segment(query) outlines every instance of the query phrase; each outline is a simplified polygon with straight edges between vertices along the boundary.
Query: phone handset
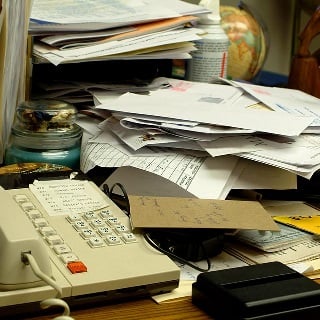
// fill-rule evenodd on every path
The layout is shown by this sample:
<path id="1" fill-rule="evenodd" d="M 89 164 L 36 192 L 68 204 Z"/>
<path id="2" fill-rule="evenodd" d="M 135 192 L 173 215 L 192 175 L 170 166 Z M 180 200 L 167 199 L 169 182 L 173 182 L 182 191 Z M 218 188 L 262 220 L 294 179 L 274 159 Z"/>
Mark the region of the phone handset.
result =
<path id="1" fill-rule="evenodd" d="M 35 275 L 35 274 L 28 264 L 26 264 L 23 257 L 24 253 L 30 253 L 36 260 L 42 272 L 48 276 L 52 277 L 51 265 L 47 249 L 41 237 L 36 231 L 25 213 L 19 205 L 4 189 L 0 187 L 0 201 L 2 209 L 0 211 L 0 259 L 1 263 L 0 274 L 0 290 L 13 290 L 39 286 L 45 285 L 45 282 Z"/>

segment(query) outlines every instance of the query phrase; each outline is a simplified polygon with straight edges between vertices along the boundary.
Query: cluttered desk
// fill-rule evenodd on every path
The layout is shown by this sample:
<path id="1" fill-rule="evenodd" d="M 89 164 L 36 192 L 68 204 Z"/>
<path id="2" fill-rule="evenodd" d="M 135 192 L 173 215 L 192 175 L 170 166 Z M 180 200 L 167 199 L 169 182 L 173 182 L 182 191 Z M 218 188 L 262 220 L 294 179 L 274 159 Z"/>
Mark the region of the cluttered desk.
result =
<path id="1" fill-rule="evenodd" d="M 119 312 L 130 319 L 147 319 L 154 316 L 174 319 L 183 312 L 187 317 L 203 319 L 210 318 L 202 309 L 215 318 L 217 310 L 209 308 L 202 302 L 210 299 L 210 304 L 219 297 L 218 310 L 225 310 L 227 306 L 220 308 L 226 303 L 233 303 L 224 292 L 252 287 L 254 300 L 249 296 L 248 311 L 239 310 L 238 316 L 254 313 L 258 317 L 277 310 L 276 315 L 270 314 L 270 320 L 279 315 L 294 319 L 306 314 L 312 320 L 318 313 L 317 301 L 320 288 L 312 278 L 317 279 L 318 243 L 311 235 L 282 227 L 280 234 L 270 216 L 266 215 L 262 206 L 257 201 L 211 200 L 192 198 L 174 198 L 133 196 L 129 195 L 130 209 L 124 206 L 122 212 L 110 199 L 118 203 L 118 194 L 109 193 L 110 198 L 106 198 L 104 192 L 82 176 L 69 179 L 65 170 L 58 179 L 40 177 L 24 188 L 1 190 L 1 201 L 8 210 L 2 213 L 1 233 L 3 262 L 0 275 L 2 290 L 0 296 L 2 317 L 20 319 L 33 319 L 35 313 L 39 317 L 39 299 L 43 308 L 53 307 L 42 319 L 52 318 L 55 310 L 65 306 L 66 301 L 71 308 L 73 317 L 101 316 L 111 314 L 118 318 Z M 244 222 L 243 229 L 237 233 L 238 239 L 224 242 L 224 237 L 215 229 L 208 229 L 208 223 L 219 224 L 219 220 L 229 229 L 236 225 L 239 229 Z M 190 228 L 179 229 L 179 238 L 173 236 L 177 234 L 177 228 L 154 229 L 154 221 L 166 221 L 165 215 L 176 216 L 178 221 L 171 221 L 170 226 L 177 227 L 181 216 Z M 260 287 L 270 286 L 269 292 L 276 302 L 275 309 Z M 201 220 L 207 223 L 199 234 L 191 226 Z M 163 219 L 145 219 L 149 212 L 161 215 Z M 251 241 L 251 249 L 240 246 L 239 239 L 244 239 L 243 244 Z M 145 233 L 130 227 L 145 227 L 146 220 L 149 224 Z M 30 176 L 27 172 L 19 173 L 25 184 Z M 260 310 L 252 310 L 250 302 L 256 301 L 260 306 Z M 239 210 L 249 217 L 247 222 L 239 218 Z M 131 212 L 131 226 L 128 223 L 125 212 Z M 208 275 L 209 279 L 200 281 L 200 275 Z M 189 241 L 187 237 L 197 236 L 197 240 Z M 146 307 L 143 315 L 136 312 Z M 47 274 L 52 276 L 55 281 L 48 280 Z M 255 301 L 259 291 L 263 296 Z M 243 296 L 244 291 L 240 291 L 240 303 Z M 304 207 L 304 213 L 311 214 L 312 208 L 308 212 Z M 209 277 L 216 274 L 218 281 Z M 279 285 L 289 291 L 279 290 Z M 205 285 L 212 282 L 212 288 Z M 259 231 L 253 230 L 252 223 Z M 264 253 L 257 249 L 260 245 Z M 20 266 L 12 270 L 12 265 Z M 166 247 L 168 240 L 170 248 Z M 162 254 L 166 248 L 167 254 Z M 233 284 L 229 289 L 231 279 Z"/>
<path id="2" fill-rule="evenodd" d="M 210 1 L 195 5 L 180 1 L 157 5 L 152 1 L 114 6 L 103 1 L 88 1 L 75 10 L 73 1 L 65 1 L 63 10 L 53 1 L 34 0 L 32 8 L 29 1 L 2 1 L 2 35 L 14 29 L 18 37 L 12 37 L 28 55 L 33 65 L 31 78 L 29 66 L 17 56 L 18 49 L 7 38 L 1 65 L 12 71 L 1 88 L 3 115 L 1 156 L 5 164 L 0 170 L 0 201 L 6 209 L 1 212 L 0 235 L 0 317 L 23 319 L 50 319 L 63 313 L 63 319 L 107 318 L 112 319 L 249 319 L 316 319 L 320 308 L 319 208 L 317 193 L 309 189 L 317 179 L 319 167 L 319 99 L 302 91 L 279 87 L 269 87 L 226 77 L 226 52 L 219 52 L 217 73 L 204 81 L 173 77 L 173 65 L 186 68 L 185 76 L 204 76 L 207 67 L 200 73 L 190 71 L 199 57 L 202 37 L 207 41 L 208 24 L 222 32 L 216 21 L 226 23 L 230 9 L 222 9 L 220 18 L 217 7 L 206 7 Z M 27 102 L 24 88 L 29 88 Z"/>

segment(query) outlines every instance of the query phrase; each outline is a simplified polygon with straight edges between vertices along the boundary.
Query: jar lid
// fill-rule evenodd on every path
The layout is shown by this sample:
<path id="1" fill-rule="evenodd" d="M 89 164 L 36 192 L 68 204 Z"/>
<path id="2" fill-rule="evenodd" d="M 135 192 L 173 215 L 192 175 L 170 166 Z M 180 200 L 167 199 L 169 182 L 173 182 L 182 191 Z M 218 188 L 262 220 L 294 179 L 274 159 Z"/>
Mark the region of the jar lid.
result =
<path id="1" fill-rule="evenodd" d="M 45 99 L 33 100 L 23 102 L 17 107 L 16 116 L 15 127 L 33 132 L 65 132 L 73 129 L 77 114 L 77 109 L 71 104 L 64 101 Z"/>

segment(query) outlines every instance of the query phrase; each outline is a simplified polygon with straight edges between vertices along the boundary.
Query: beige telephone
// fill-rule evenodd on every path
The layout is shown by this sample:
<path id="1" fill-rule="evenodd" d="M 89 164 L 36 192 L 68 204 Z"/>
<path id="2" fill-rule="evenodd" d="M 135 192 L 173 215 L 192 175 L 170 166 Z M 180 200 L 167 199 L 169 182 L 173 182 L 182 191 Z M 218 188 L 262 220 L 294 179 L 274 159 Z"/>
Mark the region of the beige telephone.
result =
<path id="1" fill-rule="evenodd" d="M 111 300 L 126 297 L 156 294 L 162 292 L 167 292 L 177 287 L 179 283 L 180 270 L 170 258 L 154 249 L 147 242 L 139 231 L 132 230 L 128 216 L 121 210 L 92 182 L 79 180 L 71 182 L 67 179 L 31 184 L 28 188 L 5 190 L 0 188 L 0 261 L 0 311 L 2 315 L 25 310 L 25 306 L 33 305 L 39 310 L 39 302 L 58 296 L 68 302 L 70 306 L 89 299 L 89 302 Z M 68 211 L 64 203 L 80 208 L 79 212 Z M 41 272 L 35 273 L 34 263 L 30 263 L 30 255 Z M 15 308 L 19 304 L 23 308 Z M 43 273 L 46 277 L 38 276 Z"/>

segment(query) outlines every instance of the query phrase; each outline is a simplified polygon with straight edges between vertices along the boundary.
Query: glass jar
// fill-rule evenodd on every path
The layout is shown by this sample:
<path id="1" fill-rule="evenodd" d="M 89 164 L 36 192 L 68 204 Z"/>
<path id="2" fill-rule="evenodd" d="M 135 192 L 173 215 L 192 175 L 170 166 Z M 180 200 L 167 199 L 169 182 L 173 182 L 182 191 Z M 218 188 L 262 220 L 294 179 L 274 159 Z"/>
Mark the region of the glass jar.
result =
<path id="1" fill-rule="evenodd" d="M 80 164 L 80 156 L 82 129 L 75 123 L 77 112 L 76 108 L 72 105 L 63 101 L 51 100 L 35 100 L 31 101 L 26 101 L 17 107 L 15 123 L 12 128 L 9 145 L 6 151 L 4 163 L 7 164 L 36 162 L 58 164 L 74 169 L 78 169 Z"/>

